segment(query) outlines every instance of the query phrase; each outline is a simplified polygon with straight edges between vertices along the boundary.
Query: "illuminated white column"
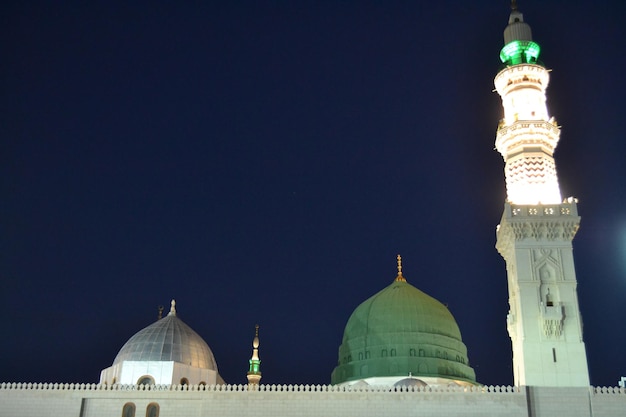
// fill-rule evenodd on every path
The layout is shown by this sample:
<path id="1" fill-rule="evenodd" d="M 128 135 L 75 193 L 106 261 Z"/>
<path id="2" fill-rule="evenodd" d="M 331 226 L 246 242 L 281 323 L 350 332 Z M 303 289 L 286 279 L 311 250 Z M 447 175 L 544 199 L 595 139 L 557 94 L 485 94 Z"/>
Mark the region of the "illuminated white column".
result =
<path id="1" fill-rule="evenodd" d="M 532 41 L 531 31 L 514 3 L 508 26 L 504 31 L 505 45 L 499 56 L 506 67 L 495 76 L 494 84 L 502 99 L 504 116 L 498 127 L 496 138 L 496 148 L 504 157 L 507 194 L 503 215 L 497 230 L 497 249 L 506 261 L 510 309 L 507 319 L 507 328 L 512 342 L 514 382 L 518 386 L 545 386 L 568 387 L 590 385 L 577 293 L 577 283 L 573 260 L 572 241 L 578 229 L 580 220 L 574 198 L 562 201 L 553 155 L 561 132 L 553 117 L 549 116 L 546 103 L 546 90 L 549 80 L 549 73 L 538 60 L 540 46 Z"/>
<path id="2" fill-rule="evenodd" d="M 515 204 L 557 204 L 562 201 L 553 154 L 559 140 L 560 130 L 555 120 L 548 115 L 545 92 L 549 81 L 549 72 L 540 65 L 524 63 L 507 67 L 498 73 L 494 81 L 497 92 L 501 95 L 504 112 L 504 116 L 499 125 L 496 138 L 496 148 L 504 157 L 507 194 L 507 200 Z"/>

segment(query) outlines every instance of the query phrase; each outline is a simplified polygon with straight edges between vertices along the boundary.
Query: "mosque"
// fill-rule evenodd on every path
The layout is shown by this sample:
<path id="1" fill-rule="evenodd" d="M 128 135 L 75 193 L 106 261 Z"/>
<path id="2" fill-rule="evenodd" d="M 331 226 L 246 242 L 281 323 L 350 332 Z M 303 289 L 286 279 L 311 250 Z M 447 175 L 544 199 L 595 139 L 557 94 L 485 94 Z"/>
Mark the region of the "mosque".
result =
<path id="1" fill-rule="evenodd" d="M 513 1 L 500 56 L 504 68 L 495 76 L 494 85 L 502 100 L 504 115 L 497 129 L 495 145 L 504 158 L 507 198 L 496 236 L 496 248 L 506 261 L 510 310 L 506 320 L 513 351 L 514 386 L 483 386 L 476 380 L 458 324 L 445 305 L 411 285 L 403 275 L 401 256 L 397 256 L 397 275 L 388 285 L 357 306 L 347 321 L 338 353 L 338 361 L 327 386 L 262 385 L 259 326 L 252 342 L 252 351 L 246 385 L 229 385 L 219 374 L 217 361 L 206 341 L 178 317 L 174 299 L 167 314 L 138 332 L 124 344 L 110 366 L 102 370 L 99 384 L 70 384 L 4 383 L 0 385 L 0 416 L 120 416 L 124 417 L 213 416 L 417 416 L 622 416 L 626 414 L 626 388 L 591 388 L 578 303 L 572 244 L 580 222 L 575 198 L 562 199 L 553 154 L 560 136 L 560 128 L 547 111 L 546 96 L 550 73 L 539 60 L 540 46 L 532 38 L 531 30 Z"/>

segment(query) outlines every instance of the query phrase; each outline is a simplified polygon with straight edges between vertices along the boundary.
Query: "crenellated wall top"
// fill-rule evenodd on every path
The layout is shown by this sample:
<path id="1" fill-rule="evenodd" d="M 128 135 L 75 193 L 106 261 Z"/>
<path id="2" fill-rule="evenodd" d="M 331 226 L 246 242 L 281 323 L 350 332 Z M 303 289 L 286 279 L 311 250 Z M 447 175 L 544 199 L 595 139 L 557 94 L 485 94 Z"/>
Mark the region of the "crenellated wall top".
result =
<path id="1" fill-rule="evenodd" d="M 355 387 L 334 385 L 286 385 L 266 384 L 252 387 L 248 384 L 198 385 L 128 385 L 117 384 L 113 385 L 88 383 L 0 383 L 0 391 L 45 391 L 49 392 L 110 391 L 128 392 L 133 391 L 159 391 L 189 393 L 193 392 L 224 393 L 248 393 L 254 395 L 258 392 L 282 393 L 291 392 L 309 393 L 313 392 L 326 393 L 377 393 L 393 395 L 399 393 L 435 393 L 448 394 L 452 393 L 481 395 L 488 394 L 499 394 L 526 395 L 526 387 L 522 387 L 498 385 L 480 386 L 420 387 L 416 386 L 406 387 L 364 386 Z M 618 387 L 589 387 L 591 395 L 626 395 L 626 388 Z"/>
<path id="2" fill-rule="evenodd" d="M 130 385 L 114 384 L 116 385 L 80 383 L 0 383 L 0 390 L 7 390 L 22 391 L 26 390 L 37 391 L 149 391 L 212 392 L 312 392 L 339 393 L 361 393 L 366 392 L 385 393 L 418 392 L 437 393 L 509 393 L 514 394 L 523 392 L 520 388 L 511 386 L 474 386 L 426 387 L 395 387 L 373 386 L 362 386 L 356 387 L 333 385 L 282 385 L 268 384 L 251 387 L 247 384 L 233 385 L 229 384 L 219 385 Z"/>

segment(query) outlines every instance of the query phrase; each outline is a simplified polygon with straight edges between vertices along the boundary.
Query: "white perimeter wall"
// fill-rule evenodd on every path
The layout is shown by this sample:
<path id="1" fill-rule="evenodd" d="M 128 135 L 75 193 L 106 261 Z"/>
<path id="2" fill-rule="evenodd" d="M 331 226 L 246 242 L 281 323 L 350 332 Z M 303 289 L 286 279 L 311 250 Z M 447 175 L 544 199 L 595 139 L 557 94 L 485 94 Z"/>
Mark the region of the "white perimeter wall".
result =
<path id="1" fill-rule="evenodd" d="M 420 391 L 345 391 L 346 387 L 326 386 L 263 386 L 257 391 L 247 391 L 247 386 L 190 387 L 189 391 L 178 386 L 158 387 L 146 390 L 136 386 L 116 386 L 112 388 L 91 384 L 55 386 L 51 384 L 0 384 L 0 417 L 74 416 L 79 417 L 120 416 L 124 403 L 133 402 L 136 406 L 136 417 L 143 417 L 148 403 L 155 402 L 159 404 L 161 417 L 179 416 L 264 417 L 296 416 L 301 417 L 350 417 L 473 416 L 550 417 L 557 416 L 624 417 L 626 413 L 626 390 L 618 388 L 471 387 L 472 389 L 457 388 L 453 391 L 449 390 L 432 391 L 427 388 Z"/>

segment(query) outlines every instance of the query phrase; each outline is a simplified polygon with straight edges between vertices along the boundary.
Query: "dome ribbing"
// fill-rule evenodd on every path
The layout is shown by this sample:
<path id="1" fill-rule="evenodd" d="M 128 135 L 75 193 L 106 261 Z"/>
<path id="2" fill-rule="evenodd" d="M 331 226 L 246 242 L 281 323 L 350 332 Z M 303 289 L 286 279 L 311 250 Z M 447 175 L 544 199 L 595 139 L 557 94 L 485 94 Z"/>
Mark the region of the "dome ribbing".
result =
<path id="1" fill-rule="evenodd" d="M 113 365 L 126 361 L 173 361 L 197 368 L 213 370 L 217 371 L 217 366 L 212 352 L 207 344 L 198 334 L 175 315 L 171 313 L 164 318 L 159 320 L 138 332 L 126 342 L 117 355 L 114 361 Z"/>

